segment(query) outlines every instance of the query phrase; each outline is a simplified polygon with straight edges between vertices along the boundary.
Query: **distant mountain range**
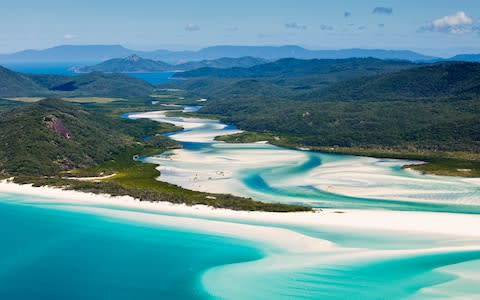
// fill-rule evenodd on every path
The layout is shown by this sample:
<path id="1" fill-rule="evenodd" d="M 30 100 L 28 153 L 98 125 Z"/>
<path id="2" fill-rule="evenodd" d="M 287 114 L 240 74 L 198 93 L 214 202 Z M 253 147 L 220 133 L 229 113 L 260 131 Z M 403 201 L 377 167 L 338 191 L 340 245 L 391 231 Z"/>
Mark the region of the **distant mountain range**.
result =
<path id="1" fill-rule="evenodd" d="M 291 58 L 286 58 L 275 61 L 246 68 L 231 68 L 225 69 L 209 67 L 200 68 L 185 72 L 177 73 L 175 77 L 187 78 L 204 77 L 235 78 L 278 78 L 284 81 L 288 78 L 303 76 L 318 76 L 325 75 L 332 79 L 338 80 L 340 78 L 342 80 L 359 77 L 374 75 L 401 70 L 402 69 L 413 67 L 419 65 L 406 60 L 384 60 L 373 58 L 322 59 L 315 59 L 307 60 Z M 330 81 L 325 78 L 321 81 Z"/>
<path id="2" fill-rule="evenodd" d="M 196 61 L 178 64 L 175 65 L 166 63 L 162 61 L 157 61 L 150 59 L 145 59 L 135 54 L 124 58 L 119 58 L 111 59 L 95 65 L 82 67 L 74 67 L 73 70 L 80 73 L 97 72 L 125 73 L 132 72 L 150 72 L 173 71 L 179 70 L 183 71 L 187 71 L 200 68 L 210 67 L 223 69 L 237 67 L 247 68 L 268 62 L 263 59 L 251 57 L 229 58 L 222 58 L 211 60 Z"/>
<path id="3" fill-rule="evenodd" d="M 227 58 L 254 57 L 269 60 L 275 60 L 283 58 L 314 59 L 332 59 L 351 58 L 355 57 L 359 58 L 370 57 L 382 59 L 395 59 L 415 61 L 430 61 L 439 60 L 440 58 L 421 54 L 413 51 L 403 50 L 361 49 L 323 50 L 311 50 L 296 46 L 216 46 L 204 48 L 197 51 L 175 51 L 165 50 L 143 51 L 131 50 L 119 45 L 64 45 L 42 50 L 26 50 L 10 54 L 0 54 L 0 63 L 69 62 L 87 62 L 92 63 L 105 61 L 111 59 L 125 57 L 135 54 L 147 59 L 164 61 L 170 64 L 179 64 L 192 61 L 211 60 L 227 57 Z"/>
<path id="4" fill-rule="evenodd" d="M 480 54 L 460 54 L 462 55 L 457 55 L 453 57 L 452 57 L 448 60 L 457 61 L 476 62 L 480 62 Z"/>

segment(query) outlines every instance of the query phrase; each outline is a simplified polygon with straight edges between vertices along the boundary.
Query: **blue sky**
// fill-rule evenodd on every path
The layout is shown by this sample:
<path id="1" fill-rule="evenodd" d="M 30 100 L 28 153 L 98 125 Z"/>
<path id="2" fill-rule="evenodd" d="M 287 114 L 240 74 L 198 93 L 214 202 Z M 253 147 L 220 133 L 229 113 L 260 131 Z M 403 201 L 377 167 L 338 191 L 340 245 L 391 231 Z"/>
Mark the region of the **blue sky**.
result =
<path id="1" fill-rule="evenodd" d="M 81 0 L 46 0 L 40 1 L 16 0 L 1 4 L 0 17 L 0 54 L 29 48 L 40 49 L 62 44 L 120 44 L 131 48 L 143 50 L 161 48 L 176 49 L 194 49 L 214 45 L 273 45 L 296 44 L 314 49 L 363 48 L 414 49 L 428 54 L 445 55 L 458 52 L 480 52 L 480 0 L 386 0 L 382 1 L 366 0 L 290 0 L 241 0 L 174 0 L 170 1 L 154 0 Z"/>

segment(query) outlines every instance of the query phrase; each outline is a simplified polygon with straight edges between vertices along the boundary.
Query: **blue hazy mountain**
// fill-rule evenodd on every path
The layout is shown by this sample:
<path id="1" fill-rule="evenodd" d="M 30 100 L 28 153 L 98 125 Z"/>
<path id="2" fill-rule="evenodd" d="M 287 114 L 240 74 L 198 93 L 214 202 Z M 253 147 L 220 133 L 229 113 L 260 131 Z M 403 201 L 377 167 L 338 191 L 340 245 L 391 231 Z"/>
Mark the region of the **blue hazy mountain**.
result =
<path id="1" fill-rule="evenodd" d="M 458 61 L 475 62 L 480 62 L 480 54 L 459 54 L 461 55 L 457 55 L 450 58 L 450 60 Z"/>
<path id="2" fill-rule="evenodd" d="M 336 59 L 358 57 L 370 57 L 382 59 L 396 59 L 416 61 L 435 60 L 438 58 L 406 50 L 360 49 L 324 50 L 311 50 L 296 46 L 216 46 L 204 48 L 197 51 L 174 51 L 166 50 L 144 51 L 131 50 L 119 45 L 65 45 L 41 50 L 26 50 L 10 54 L 0 54 L 0 62 L 4 63 L 45 62 L 100 62 L 111 59 L 125 57 L 135 54 L 147 59 L 158 60 L 176 64 L 192 61 L 211 60 L 226 57 L 234 58 L 247 57 L 253 57 L 270 60 L 285 58 L 314 59 Z"/>
<path id="3" fill-rule="evenodd" d="M 93 62 L 106 60 L 111 58 L 124 57 L 133 54 L 133 51 L 118 45 L 64 45 L 42 50 L 26 50 L 10 54 L 4 54 L 0 55 L 0 61 L 3 62 L 33 63 L 38 62 Z"/>
<path id="4" fill-rule="evenodd" d="M 357 57 L 370 57 L 382 59 L 396 59 L 416 61 L 436 59 L 434 57 L 423 55 L 412 51 L 404 50 L 361 49 L 324 50 L 311 50 L 296 46 L 282 46 L 278 47 L 274 46 L 215 46 L 199 50 L 196 54 L 208 59 L 221 55 L 231 57 L 249 56 L 258 57 L 266 59 L 296 58 L 307 59 L 337 59 Z"/>
<path id="5" fill-rule="evenodd" d="M 267 61 L 263 59 L 251 57 L 228 58 L 226 57 L 210 60 L 192 61 L 185 63 L 175 64 L 169 64 L 162 61 L 143 58 L 135 54 L 134 54 L 124 58 L 116 58 L 107 60 L 98 64 L 87 66 L 71 68 L 76 72 L 81 73 L 97 72 L 118 73 L 151 72 L 160 72 L 181 70 L 186 71 L 201 68 L 209 67 L 222 69 L 238 67 L 247 68 L 266 63 Z"/>

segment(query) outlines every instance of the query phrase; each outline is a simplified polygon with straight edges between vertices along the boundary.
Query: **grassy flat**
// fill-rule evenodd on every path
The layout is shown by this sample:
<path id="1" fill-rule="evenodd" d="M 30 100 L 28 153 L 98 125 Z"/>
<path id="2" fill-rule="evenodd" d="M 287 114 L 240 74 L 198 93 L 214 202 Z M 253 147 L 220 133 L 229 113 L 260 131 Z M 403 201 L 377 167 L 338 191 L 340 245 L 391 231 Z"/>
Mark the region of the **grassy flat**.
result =
<path id="1" fill-rule="evenodd" d="M 100 97 L 75 97 L 71 98 L 63 98 L 61 99 L 68 102 L 81 103 L 97 103 L 101 104 L 110 103 L 116 101 L 123 101 L 127 100 L 123 98 L 118 98 Z"/>

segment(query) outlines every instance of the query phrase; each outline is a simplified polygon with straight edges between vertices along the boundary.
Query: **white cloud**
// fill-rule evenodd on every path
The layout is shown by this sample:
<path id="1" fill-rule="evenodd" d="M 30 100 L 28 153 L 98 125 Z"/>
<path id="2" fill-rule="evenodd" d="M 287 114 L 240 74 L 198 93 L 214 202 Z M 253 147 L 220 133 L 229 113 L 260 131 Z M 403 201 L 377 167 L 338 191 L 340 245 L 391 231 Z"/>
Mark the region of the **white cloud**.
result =
<path id="1" fill-rule="evenodd" d="M 186 25 L 185 30 L 188 31 L 192 32 L 194 31 L 198 31 L 200 30 L 200 26 L 196 24 L 190 23 Z"/>
<path id="2" fill-rule="evenodd" d="M 468 33 L 476 29 L 473 21 L 464 11 L 460 11 L 455 14 L 436 19 L 428 23 L 424 26 L 420 28 L 420 31 L 425 31 L 440 32 L 452 34 L 463 34 Z"/>
<path id="3" fill-rule="evenodd" d="M 72 39 L 76 37 L 74 34 L 66 33 L 68 34 L 64 34 L 63 38 L 66 39 Z"/>

